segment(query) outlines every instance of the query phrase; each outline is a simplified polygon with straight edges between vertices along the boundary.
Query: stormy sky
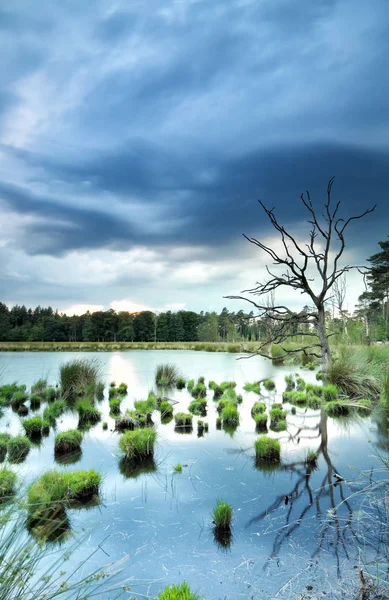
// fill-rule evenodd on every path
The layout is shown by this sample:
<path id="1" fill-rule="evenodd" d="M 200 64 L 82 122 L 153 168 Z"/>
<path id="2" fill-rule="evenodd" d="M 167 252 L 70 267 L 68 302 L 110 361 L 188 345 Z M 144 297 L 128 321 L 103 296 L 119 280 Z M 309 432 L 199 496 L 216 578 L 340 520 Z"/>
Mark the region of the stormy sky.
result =
<path id="1" fill-rule="evenodd" d="M 298 196 L 308 188 L 320 214 L 328 178 L 335 175 L 334 202 L 341 200 L 341 213 L 347 217 L 377 203 L 376 211 L 349 229 L 345 261 L 362 265 L 389 233 L 389 6 L 387 0 L 163 0 L 104 0 L 37 3 L 32 0 L 2 0 L 0 16 L 0 302 L 48 306 L 76 313 L 88 308 L 220 310 L 226 304 L 231 311 L 243 307 L 222 298 L 263 280 L 269 259 L 241 236 L 243 232 L 276 247 L 279 242 L 256 200 L 261 199 L 303 243 L 307 239 L 308 224 Z M 349 281 L 349 307 L 363 287 L 356 276 Z"/>

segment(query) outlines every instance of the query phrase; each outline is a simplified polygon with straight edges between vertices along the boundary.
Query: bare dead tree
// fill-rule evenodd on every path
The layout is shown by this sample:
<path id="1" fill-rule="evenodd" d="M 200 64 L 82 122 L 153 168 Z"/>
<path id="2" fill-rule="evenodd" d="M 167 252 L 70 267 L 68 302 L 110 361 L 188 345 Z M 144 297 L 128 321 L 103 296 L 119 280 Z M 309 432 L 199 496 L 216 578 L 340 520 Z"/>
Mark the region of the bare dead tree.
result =
<path id="1" fill-rule="evenodd" d="M 272 320 L 276 324 L 272 343 L 280 344 L 284 353 L 280 358 L 288 355 L 291 351 L 285 347 L 286 340 L 309 334 L 311 340 L 292 352 L 301 352 L 320 359 L 324 377 L 327 372 L 330 359 L 329 335 L 327 331 L 325 308 L 329 298 L 329 293 L 337 280 L 349 271 L 359 267 L 351 265 L 340 266 L 340 261 L 346 247 L 346 231 L 351 222 L 361 218 L 374 211 L 375 205 L 358 215 L 344 218 L 338 216 L 340 201 L 333 204 L 331 195 L 334 178 L 330 178 L 327 187 L 327 198 L 324 204 L 324 210 L 320 216 L 313 205 L 309 191 L 299 197 L 308 213 L 307 221 L 310 226 L 308 243 L 302 244 L 279 222 L 272 209 L 267 208 L 262 201 L 259 201 L 271 224 L 278 233 L 281 241 L 282 251 L 278 252 L 257 239 L 243 234 L 246 239 L 268 255 L 274 265 L 284 270 L 277 274 L 265 266 L 270 279 L 263 282 L 257 282 L 254 288 L 243 290 L 241 294 L 249 294 L 262 300 L 257 301 L 242 295 L 227 296 L 227 298 L 244 300 L 252 304 L 259 312 L 258 316 Z M 261 298 L 284 288 L 298 292 L 307 296 L 312 307 L 296 312 L 284 305 L 269 305 Z M 269 339 L 257 347 L 256 354 L 271 358 L 268 349 Z M 315 291 L 312 284 L 316 284 L 319 291 Z M 302 331 L 302 325 L 307 329 Z"/>

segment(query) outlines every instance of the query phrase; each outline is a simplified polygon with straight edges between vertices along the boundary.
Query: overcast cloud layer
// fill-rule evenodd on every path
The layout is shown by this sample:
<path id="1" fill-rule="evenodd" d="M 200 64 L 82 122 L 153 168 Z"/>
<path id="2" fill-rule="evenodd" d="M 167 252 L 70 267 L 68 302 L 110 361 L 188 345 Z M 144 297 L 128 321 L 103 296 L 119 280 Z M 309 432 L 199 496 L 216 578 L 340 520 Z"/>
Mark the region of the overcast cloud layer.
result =
<path id="1" fill-rule="evenodd" d="M 238 307 L 221 296 L 249 287 L 263 276 L 266 257 L 242 238 L 242 232 L 276 243 L 256 199 L 275 207 L 282 221 L 304 238 L 304 214 L 299 203 L 299 194 L 308 187 L 315 202 L 323 203 L 327 179 L 335 174 L 334 199 L 341 200 L 345 216 L 379 203 L 375 213 L 356 225 L 348 239 L 347 261 L 360 263 L 377 250 L 377 241 L 387 237 L 389 210 L 389 6 L 387 0 L 300 0 L 171 0 L 163 1 L 65 0 L 42 5 L 31 0 L 4 0 L 0 9 L 0 302 L 50 305 L 61 310 L 82 310 L 86 307 L 219 309 L 227 303 L 231 310 Z M 349 282 L 354 295 L 360 291 L 356 278 Z"/>

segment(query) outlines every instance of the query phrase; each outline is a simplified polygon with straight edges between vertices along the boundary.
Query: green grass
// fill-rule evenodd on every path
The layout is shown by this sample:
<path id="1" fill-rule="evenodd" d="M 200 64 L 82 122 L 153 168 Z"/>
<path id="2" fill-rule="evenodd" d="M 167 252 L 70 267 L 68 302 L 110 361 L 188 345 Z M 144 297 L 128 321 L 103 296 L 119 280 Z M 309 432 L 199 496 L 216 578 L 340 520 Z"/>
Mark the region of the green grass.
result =
<path id="1" fill-rule="evenodd" d="M 275 385 L 274 381 L 269 378 L 268 378 L 263 381 L 263 385 L 267 391 L 271 391 L 275 389 L 276 386 Z"/>
<path id="2" fill-rule="evenodd" d="M 312 450 L 308 450 L 305 457 L 305 463 L 308 465 L 313 467 L 317 465 L 317 454 L 316 452 Z"/>
<path id="3" fill-rule="evenodd" d="M 77 402 L 76 407 L 79 417 L 79 421 L 80 425 L 91 424 L 98 423 L 101 419 L 101 414 L 99 410 L 87 399 L 82 399 Z"/>
<path id="4" fill-rule="evenodd" d="M 36 416 L 22 421 L 22 424 L 25 430 L 26 435 L 30 437 L 38 437 L 49 432 L 50 424 L 47 420 L 42 418 L 43 417 Z"/>
<path id="5" fill-rule="evenodd" d="M 146 418 L 139 415 L 139 414 L 132 410 L 127 409 L 124 414 L 120 415 L 120 417 L 116 418 L 115 423 L 115 429 L 118 431 L 122 431 L 133 430 L 136 428 L 141 427 L 146 425 Z"/>
<path id="6" fill-rule="evenodd" d="M 38 394 L 32 394 L 30 397 L 30 407 L 32 410 L 36 410 L 40 408 L 42 400 L 42 396 Z"/>
<path id="7" fill-rule="evenodd" d="M 108 430 L 108 424 L 105 420 L 102 425 L 102 429 L 105 431 Z"/>
<path id="8" fill-rule="evenodd" d="M 121 399 L 119 398 L 111 398 L 113 399 L 109 400 L 109 404 L 110 412 L 115 415 L 120 414 Z"/>
<path id="9" fill-rule="evenodd" d="M 5 432 L 1 432 L 3 433 L 0 433 L 0 458 L 2 462 L 6 456 L 8 443 L 11 438 L 11 435 Z"/>
<path id="10" fill-rule="evenodd" d="M 54 448 L 56 454 L 65 454 L 80 450 L 83 436 L 79 430 L 68 430 L 70 431 L 63 432 L 56 435 Z"/>
<path id="11" fill-rule="evenodd" d="M 184 581 L 182 584 L 176 585 L 170 585 L 162 591 L 159 594 L 156 598 L 156 600 L 199 600 L 199 596 L 191 591 L 188 585 Z"/>
<path id="12" fill-rule="evenodd" d="M 205 398 L 200 398 L 193 400 L 189 405 L 188 410 L 193 414 L 199 416 L 205 416 L 206 414 L 207 402 Z"/>
<path id="13" fill-rule="evenodd" d="M 329 401 L 337 400 L 339 393 L 337 386 L 333 384 L 328 384 L 328 385 L 322 387 L 322 395 L 324 400 L 328 402 Z"/>
<path id="14" fill-rule="evenodd" d="M 192 379 L 188 381 L 187 386 L 188 391 L 192 391 L 194 387 L 195 384 L 194 379 Z"/>
<path id="15" fill-rule="evenodd" d="M 224 425 L 231 426 L 237 426 L 239 423 L 239 413 L 236 406 L 232 403 L 228 402 L 224 407 L 221 412 L 221 417 Z"/>
<path id="16" fill-rule="evenodd" d="M 173 472 L 177 473 L 181 473 L 183 469 L 183 468 L 181 463 L 177 463 L 177 464 L 173 466 Z"/>
<path id="17" fill-rule="evenodd" d="M 171 416 L 173 415 L 173 407 L 171 403 L 167 401 L 162 401 L 159 406 L 159 410 L 161 414 L 161 418 Z"/>
<path id="18" fill-rule="evenodd" d="M 255 449 L 256 459 L 259 461 L 280 462 L 280 451 L 281 453 L 280 443 L 276 440 L 267 436 L 262 436 L 255 441 Z"/>
<path id="19" fill-rule="evenodd" d="M 180 390 L 185 388 L 186 386 L 186 380 L 184 378 L 180 377 L 176 379 L 176 388 Z"/>
<path id="20" fill-rule="evenodd" d="M 159 364 L 156 369 L 155 378 L 155 382 L 157 386 L 162 387 L 172 387 L 176 385 L 177 380 L 182 378 L 180 371 L 176 365 L 169 363 L 164 364 Z"/>
<path id="21" fill-rule="evenodd" d="M 365 398 L 374 399 L 378 398 L 382 388 L 384 374 L 387 369 L 389 358 L 388 348 L 380 348 L 374 347 L 339 347 L 336 352 L 330 364 L 327 378 L 328 382 L 336 385 L 340 393 L 351 398 Z"/>
<path id="22" fill-rule="evenodd" d="M 256 414 L 264 413 L 266 409 L 266 405 L 262 402 L 255 402 L 252 407 L 251 411 L 251 415 L 253 416 Z"/>
<path id="23" fill-rule="evenodd" d="M 135 409 L 139 414 L 143 415 L 150 416 L 153 411 L 157 408 L 157 399 L 151 391 L 147 399 L 148 400 L 138 400 L 134 402 Z"/>
<path id="24" fill-rule="evenodd" d="M 350 414 L 351 410 L 350 406 L 344 402 L 336 401 L 329 401 L 323 406 L 328 415 L 335 417 L 347 416 Z"/>
<path id="25" fill-rule="evenodd" d="M 228 503 L 221 500 L 217 500 L 216 505 L 213 509 L 212 514 L 212 518 L 215 528 L 220 529 L 229 529 L 231 525 L 233 513 L 232 506 Z"/>
<path id="26" fill-rule="evenodd" d="M 267 431 L 267 415 L 264 413 L 257 413 L 253 414 L 253 419 L 254 419 L 257 431 Z"/>
<path id="27" fill-rule="evenodd" d="M 246 383 L 243 389 L 248 392 L 253 392 L 259 395 L 261 394 L 260 384 L 259 382 L 255 382 L 253 383 Z"/>
<path id="28" fill-rule="evenodd" d="M 45 400 L 50 403 L 50 402 L 54 402 L 59 396 L 59 392 L 56 388 L 52 387 L 48 387 L 44 395 Z"/>
<path id="29" fill-rule="evenodd" d="M 31 394 L 37 394 L 41 396 L 44 396 L 46 392 L 47 386 L 47 380 L 45 379 L 38 379 L 31 387 Z"/>
<path id="30" fill-rule="evenodd" d="M 197 430 L 199 434 L 202 434 L 204 432 L 208 432 L 209 427 L 208 423 L 205 422 L 201 420 L 198 420 L 197 423 Z"/>
<path id="31" fill-rule="evenodd" d="M 154 451 L 154 446 L 156 439 L 156 432 L 154 428 L 143 428 L 125 432 L 121 437 L 119 441 L 119 447 L 127 460 L 134 461 L 142 460 L 153 455 Z"/>
<path id="32" fill-rule="evenodd" d="M 216 420 L 216 429 L 221 429 L 222 427 L 222 419 L 221 417 L 217 417 Z"/>
<path id="33" fill-rule="evenodd" d="M 16 464 L 22 462 L 27 456 L 31 448 L 31 443 L 29 439 L 25 436 L 17 436 L 10 438 L 7 444 L 8 455 L 8 459 L 10 463 Z"/>
<path id="34" fill-rule="evenodd" d="M 286 424 L 285 422 L 287 414 L 285 410 L 284 412 L 279 406 L 273 406 L 269 413 L 270 419 L 270 428 L 280 431 L 286 430 Z"/>
<path id="35" fill-rule="evenodd" d="M 56 419 L 60 417 L 64 413 L 66 409 L 66 405 L 65 401 L 61 400 L 57 400 L 53 402 L 43 410 L 43 419 L 49 422 L 51 426 L 54 426 L 56 422 Z"/>
<path id="36" fill-rule="evenodd" d="M 28 513 L 27 526 L 35 535 L 40 540 L 55 538 L 69 527 L 66 513 L 66 509 L 75 507 L 90 502 L 93 498 L 98 497 L 102 479 L 100 474 L 92 469 L 88 471 L 76 471 L 66 472 L 48 471 L 29 487 L 27 491 L 27 507 Z"/>
<path id="37" fill-rule="evenodd" d="M 300 377 L 296 379 L 297 389 L 299 391 L 303 391 L 305 389 L 306 385 L 306 383 L 304 379 Z"/>
<path id="38" fill-rule="evenodd" d="M 182 426 L 187 427 L 192 427 L 192 423 L 193 417 L 191 413 L 177 412 L 174 418 L 176 426 L 178 427 Z"/>
<path id="39" fill-rule="evenodd" d="M 287 387 L 286 388 L 287 391 L 293 390 L 295 388 L 296 384 L 294 377 L 291 373 L 290 375 L 286 375 L 284 379 Z"/>
<path id="40" fill-rule="evenodd" d="M 28 400 L 28 394 L 24 391 L 16 391 L 13 395 L 11 400 L 11 404 L 12 408 L 16 409 L 23 404 Z"/>
<path id="41" fill-rule="evenodd" d="M 195 398 L 204 398 L 206 397 L 207 389 L 204 383 L 200 382 L 198 382 L 195 387 L 191 390 L 191 395 Z"/>
<path id="42" fill-rule="evenodd" d="M 15 494 L 15 490 L 17 479 L 16 474 L 12 471 L 6 468 L 0 468 L 0 503 L 6 501 Z"/>
<path id="43" fill-rule="evenodd" d="M 83 395 L 87 388 L 95 390 L 98 383 L 100 368 L 96 360 L 84 358 L 74 359 L 61 365 L 59 371 L 59 375 L 62 397 L 66 400 L 71 400 L 77 395 Z"/>

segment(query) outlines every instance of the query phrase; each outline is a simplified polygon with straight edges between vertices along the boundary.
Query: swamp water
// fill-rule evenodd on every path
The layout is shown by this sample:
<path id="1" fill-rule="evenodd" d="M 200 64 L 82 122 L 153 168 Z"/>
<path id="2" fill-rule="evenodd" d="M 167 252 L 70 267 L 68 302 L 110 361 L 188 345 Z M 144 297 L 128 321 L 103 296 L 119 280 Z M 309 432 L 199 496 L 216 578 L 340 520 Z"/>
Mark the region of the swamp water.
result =
<path id="1" fill-rule="evenodd" d="M 84 434 L 81 457 L 75 464 L 64 466 L 54 461 L 54 434 L 77 426 L 77 417 L 69 411 L 57 420 L 57 427 L 38 447 L 34 447 L 24 462 L 11 467 L 26 486 L 46 471 L 55 468 L 59 470 L 96 469 L 104 476 L 100 506 L 82 510 L 68 510 L 74 538 L 62 543 L 63 550 L 79 538 L 80 544 L 69 560 L 75 563 L 102 545 L 89 561 L 88 571 L 125 558 L 121 579 L 131 578 L 132 591 L 124 597 L 154 596 L 169 583 L 187 582 L 205 600 L 298 597 L 307 590 L 315 597 L 346 597 L 358 583 L 359 558 L 374 562 L 374 529 L 378 525 L 369 502 L 363 502 L 362 490 L 372 480 L 386 477 L 377 454 L 387 448 L 386 429 L 378 412 L 365 418 L 331 419 L 318 410 L 297 407 L 295 416 L 286 403 L 288 431 L 268 434 L 281 442 L 281 463 L 278 468 L 264 469 L 255 465 L 254 442 L 257 438 L 250 408 L 256 400 L 264 400 L 269 408 L 275 402 L 281 402 L 285 375 L 298 371 L 307 382 L 316 382 L 315 373 L 294 367 L 278 367 L 260 357 L 237 360 L 237 355 L 186 351 L 129 351 L 117 353 L 0 353 L 0 372 L 3 383 L 16 382 L 30 386 L 40 378 L 47 378 L 49 384 L 57 383 L 60 364 L 79 357 L 95 358 L 101 366 L 102 380 L 106 383 L 105 398 L 99 405 L 103 420 Z M 232 380 L 237 382 L 236 392 L 243 395 L 243 403 L 239 405 L 240 424 L 234 433 L 216 429 L 217 412 L 212 390 L 207 391 L 209 432 L 198 438 L 195 415 L 192 433 L 176 433 L 173 421 L 161 425 L 158 411 L 153 416 L 158 433 L 154 459 L 135 471 L 127 471 L 122 464 L 113 419 L 109 416 L 108 391 L 110 381 L 128 383 L 128 394 L 122 402 L 122 411 L 133 406 L 134 399 L 145 399 L 153 387 L 156 365 L 167 362 L 175 364 L 187 379 L 205 376 L 205 382 Z M 234 511 L 231 541 L 218 542 L 212 534 L 211 512 L 218 498 L 231 503 Z M 274 380 L 277 389 L 261 398 L 255 393 L 243 392 L 243 384 L 269 377 Z M 16 435 L 23 432 L 19 417 L 8 409 L 0 421 L 0 430 Z M 186 411 L 192 396 L 185 389 L 168 392 L 169 398 L 176 403 L 173 412 Z M 308 468 L 304 461 L 308 449 L 319 452 L 317 468 Z M 334 473 L 340 473 L 347 481 L 334 486 Z M 173 465 L 183 464 L 182 473 L 173 473 Z M 108 430 L 103 431 L 102 422 L 108 421 Z M 366 527 L 366 514 L 371 523 Z"/>

